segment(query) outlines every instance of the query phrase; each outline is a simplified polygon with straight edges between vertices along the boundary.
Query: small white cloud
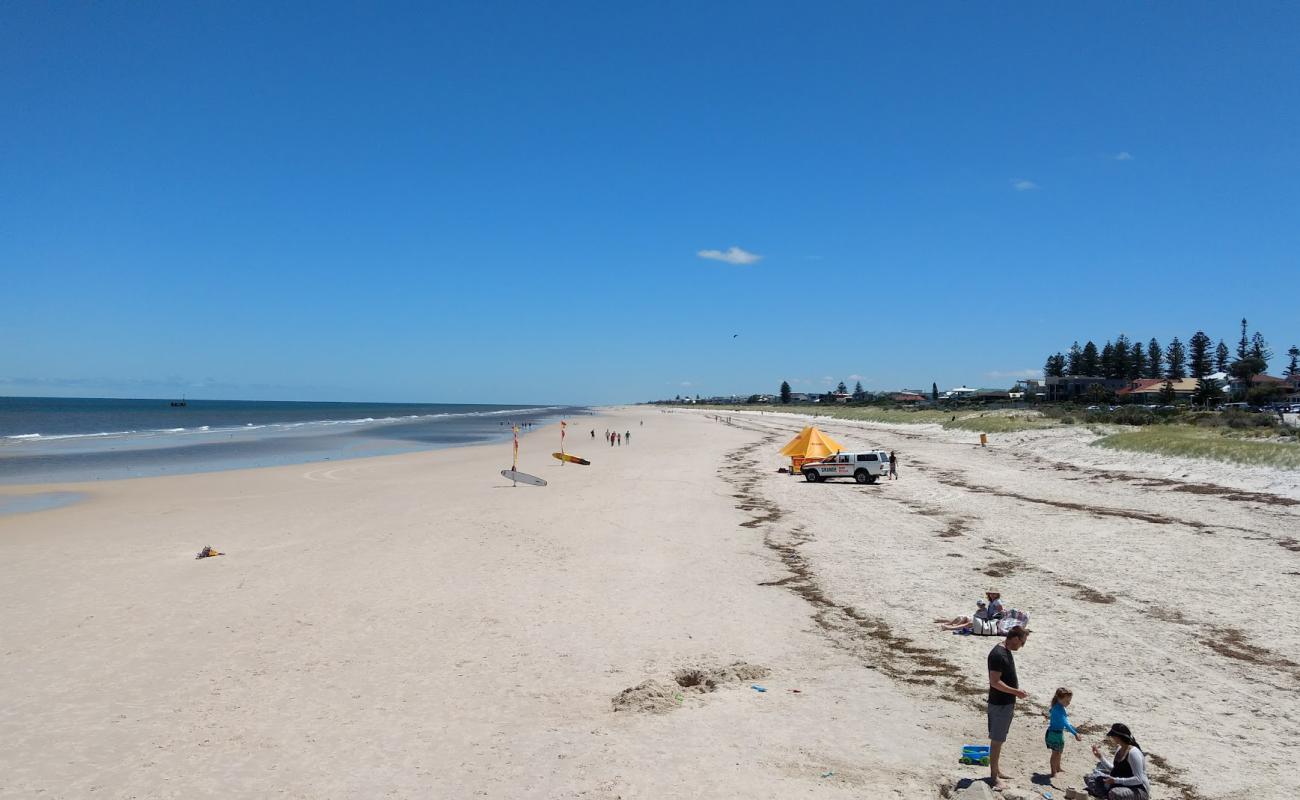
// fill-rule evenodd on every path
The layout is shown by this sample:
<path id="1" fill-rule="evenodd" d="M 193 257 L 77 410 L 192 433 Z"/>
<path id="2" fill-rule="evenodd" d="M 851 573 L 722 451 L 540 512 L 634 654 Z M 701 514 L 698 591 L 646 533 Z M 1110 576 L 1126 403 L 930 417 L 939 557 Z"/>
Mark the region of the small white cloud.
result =
<path id="1" fill-rule="evenodd" d="M 688 381 L 682 381 L 679 385 L 683 387 L 689 387 L 693 386 L 692 382 Z"/>
<path id="2" fill-rule="evenodd" d="M 985 373 L 985 377 L 994 378 L 1033 379 L 1042 378 L 1043 374 L 1041 369 L 1036 369 L 1032 368 L 1030 369 L 995 371 Z"/>
<path id="3" fill-rule="evenodd" d="M 821 381 L 827 384 L 832 384 L 836 382 L 834 378 L 830 376 L 822 376 Z"/>
<path id="4" fill-rule="evenodd" d="M 1012 187 L 1017 191 L 1029 191 L 1036 190 L 1040 187 L 1035 182 L 1025 179 L 1013 179 L 1011 182 Z"/>
<path id="5" fill-rule="evenodd" d="M 865 380 L 866 378 L 865 376 L 857 374 L 852 374 L 847 377 L 848 380 L 857 381 Z"/>
<path id="6" fill-rule="evenodd" d="M 741 265 L 746 265 L 754 263 L 760 260 L 762 256 L 758 254 L 749 252 L 739 247 L 733 246 L 724 251 L 709 249 L 697 251 L 697 255 L 701 258 L 721 261 L 732 264 Z"/>
<path id="7" fill-rule="evenodd" d="M 1129 152 L 1125 151 L 1121 151 L 1113 156 L 1113 159 L 1117 161 L 1130 161 L 1134 158 Z"/>

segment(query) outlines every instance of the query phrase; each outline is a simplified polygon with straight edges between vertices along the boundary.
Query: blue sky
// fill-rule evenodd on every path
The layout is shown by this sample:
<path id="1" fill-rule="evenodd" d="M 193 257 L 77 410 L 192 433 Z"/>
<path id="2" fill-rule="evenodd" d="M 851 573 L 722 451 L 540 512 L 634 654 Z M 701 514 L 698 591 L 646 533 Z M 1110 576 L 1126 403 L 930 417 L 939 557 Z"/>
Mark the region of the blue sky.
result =
<path id="1" fill-rule="evenodd" d="M 1244 314 L 1279 353 L 1300 340 L 1296 299 L 1300 227 L 1300 5 L 1281 3 L 1005 4 L 537 3 L 204 3 L 5 4 L 0 10 L 0 341 L 0 394 L 505 402 L 620 402 L 685 393 L 773 391 L 782 379 L 816 390 L 829 378 L 879 388 L 1006 384 L 1076 338 L 1186 338 L 1198 328 L 1232 343 Z"/>

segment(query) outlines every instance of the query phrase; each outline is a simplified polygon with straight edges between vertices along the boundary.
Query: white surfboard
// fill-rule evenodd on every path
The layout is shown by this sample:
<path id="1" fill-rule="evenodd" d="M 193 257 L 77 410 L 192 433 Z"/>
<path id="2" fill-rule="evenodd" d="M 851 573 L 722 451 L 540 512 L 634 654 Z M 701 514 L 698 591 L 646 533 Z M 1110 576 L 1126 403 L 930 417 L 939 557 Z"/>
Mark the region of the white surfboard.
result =
<path id="1" fill-rule="evenodd" d="M 514 470 L 507 469 L 501 471 L 501 475 L 506 478 L 518 483 L 523 483 L 535 486 L 546 486 L 547 483 L 544 479 Z"/>

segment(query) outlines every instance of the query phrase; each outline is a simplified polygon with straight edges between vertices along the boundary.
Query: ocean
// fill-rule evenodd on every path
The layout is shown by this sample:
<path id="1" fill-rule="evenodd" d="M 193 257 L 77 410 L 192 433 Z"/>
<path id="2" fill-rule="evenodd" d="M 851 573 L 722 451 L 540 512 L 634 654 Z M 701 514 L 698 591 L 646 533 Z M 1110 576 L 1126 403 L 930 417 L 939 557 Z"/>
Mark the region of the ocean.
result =
<path id="1" fill-rule="evenodd" d="M 580 407 L 523 405 L 349 403 L 189 400 L 177 408 L 167 399 L 112 399 L 0 397 L 0 484 L 87 481 L 175 474 L 353 458 L 507 440 L 512 423 L 542 423 L 589 412 Z"/>

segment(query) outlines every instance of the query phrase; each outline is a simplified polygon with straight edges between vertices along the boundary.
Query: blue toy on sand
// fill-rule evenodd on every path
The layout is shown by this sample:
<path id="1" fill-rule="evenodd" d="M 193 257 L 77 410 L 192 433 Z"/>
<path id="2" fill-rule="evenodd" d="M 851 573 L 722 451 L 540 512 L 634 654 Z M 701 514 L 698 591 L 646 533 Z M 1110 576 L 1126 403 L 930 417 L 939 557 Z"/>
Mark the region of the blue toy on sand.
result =
<path id="1" fill-rule="evenodd" d="M 987 766 L 989 764 L 990 748 L 988 745 L 964 745 L 959 762 L 963 764 Z"/>

